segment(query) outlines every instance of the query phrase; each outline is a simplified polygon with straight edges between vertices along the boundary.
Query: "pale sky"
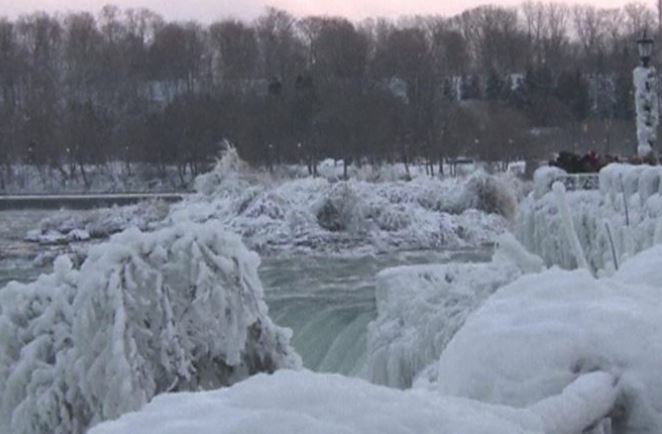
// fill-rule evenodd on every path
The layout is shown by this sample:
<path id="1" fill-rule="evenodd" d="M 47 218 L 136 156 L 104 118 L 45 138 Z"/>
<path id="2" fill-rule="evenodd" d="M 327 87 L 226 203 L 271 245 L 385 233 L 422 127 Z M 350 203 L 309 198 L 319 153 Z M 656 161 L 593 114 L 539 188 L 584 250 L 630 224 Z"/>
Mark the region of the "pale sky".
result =
<path id="1" fill-rule="evenodd" d="M 472 7 L 487 3 L 503 5 L 515 5 L 522 2 L 518 0 L 305 0 L 0 0 L 0 15 L 7 15 L 13 18 L 20 14 L 37 10 L 44 10 L 48 12 L 74 10 L 85 10 L 97 13 L 104 4 L 112 3 L 123 8 L 134 7 L 146 7 L 159 13 L 169 20 L 182 20 L 195 19 L 206 23 L 220 18 L 231 17 L 245 19 L 255 18 L 268 5 L 279 7 L 299 16 L 313 14 L 341 15 L 354 19 L 379 16 L 394 17 L 399 15 L 430 14 L 451 15 Z M 630 0 L 586 0 L 581 2 L 603 7 L 620 7 Z M 644 3 L 652 5 L 656 0 L 644 0 Z M 570 0 L 563 0 L 568 3 L 574 3 Z"/>

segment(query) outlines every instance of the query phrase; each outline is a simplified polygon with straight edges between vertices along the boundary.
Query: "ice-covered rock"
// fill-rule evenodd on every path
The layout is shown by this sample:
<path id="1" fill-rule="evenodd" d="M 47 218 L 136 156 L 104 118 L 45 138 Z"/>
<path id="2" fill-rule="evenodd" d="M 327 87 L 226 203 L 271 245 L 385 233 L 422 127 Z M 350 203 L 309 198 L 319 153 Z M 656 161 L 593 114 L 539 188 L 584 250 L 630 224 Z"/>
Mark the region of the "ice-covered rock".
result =
<path id="1" fill-rule="evenodd" d="M 524 251 L 512 237 L 501 238 L 501 244 L 492 262 L 471 264 L 456 263 L 397 267 L 385 270 L 378 274 L 376 296 L 378 317 L 368 326 L 368 379 L 375 383 L 401 388 L 411 387 L 417 375 L 436 360 L 470 313 L 483 303 L 485 299 L 500 287 L 513 281 L 524 272 L 537 272 L 542 270 L 542 261 Z"/>
<path id="2" fill-rule="evenodd" d="M 25 434 L 50 433 L 83 433 L 89 425 L 138 409 L 158 394 L 173 391 L 212 389 L 228 385 L 259 372 L 300 367 L 300 359 L 289 345 L 291 331 L 275 326 L 269 318 L 258 273 L 259 257 L 246 249 L 239 237 L 229 233 L 217 221 L 204 224 L 183 224 L 149 233 L 133 229 L 114 236 L 109 242 L 94 247 L 78 272 L 65 258 L 57 259 L 54 274 L 40 277 L 36 282 L 28 284 L 11 283 L 0 291 L 0 430 Z"/>
<path id="3" fill-rule="evenodd" d="M 500 289 L 472 314 L 441 355 L 438 367 L 439 390 L 445 394 L 518 407 L 525 407 L 558 394 L 586 372 L 603 371 L 618 381 L 618 397 L 613 417 L 614 433 L 653 433 L 662 430 L 662 380 L 659 374 L 662 357 L 662 325 L 659 320 L 662 309 L 659 280 L 650 273 L 654 265 L 662 266 L 662 252 L 657 249 L 634 257 L 619 277 L 597 280 L 584 270 L 568 271 L 553 269 L 534 275 L 527 275 Z M 644 277 L 633 281 L 625 282 L 635 269 Z M 588 397 L 594 401 L 605 397 Z"/>

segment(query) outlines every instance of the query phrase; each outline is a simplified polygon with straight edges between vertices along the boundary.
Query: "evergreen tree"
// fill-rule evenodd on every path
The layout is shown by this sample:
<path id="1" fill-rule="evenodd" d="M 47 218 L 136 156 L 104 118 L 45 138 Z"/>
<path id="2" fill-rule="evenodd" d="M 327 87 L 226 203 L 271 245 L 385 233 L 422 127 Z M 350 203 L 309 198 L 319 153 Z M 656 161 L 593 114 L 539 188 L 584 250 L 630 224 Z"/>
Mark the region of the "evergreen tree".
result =
<path id="1" fill-rule="evenodd" d="M 507 84 L 505 80 L 498 73 L 495 68 L 491 67 L 488 71 L 486 80 L 485 93 L 485 98 L 490 101 L 494 101 L 503 100 L 506 94 Z"/>
<path id="2" fill-rule="evenodd" d="M 575 119 L 579 121 L 583 121 L 588 117 L 590 110 L 590 103 L 588 83 L 579 71 L 572 72 L 568 71 L 564 71 L 560 74 L 556 89 L 556 97 L 563 103 L 569 107 Z"/>

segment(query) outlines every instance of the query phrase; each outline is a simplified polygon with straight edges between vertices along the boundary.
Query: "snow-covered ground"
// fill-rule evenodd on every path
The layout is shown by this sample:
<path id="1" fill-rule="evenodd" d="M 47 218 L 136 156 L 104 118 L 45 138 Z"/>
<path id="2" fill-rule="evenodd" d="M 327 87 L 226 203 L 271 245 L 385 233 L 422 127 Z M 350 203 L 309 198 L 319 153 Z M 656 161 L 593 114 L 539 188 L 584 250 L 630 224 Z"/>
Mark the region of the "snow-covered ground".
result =
<path id="1" fill-rule="evenodd" d="M 47 166 L 40 167 L 27 164 L 14 164 L 10 166 L 9 171 L 3 166 L 1 175 L 4 182 L 0 184 L 0 194 L 14 195 L 35 194 L 129 193 L 134 192 L 159 192 L 188 191 L 194 179 L 189 172 L 180 177 L 176 167 L 170 166 L 166 167 L 164 173 L 160 173 L 155 165 L 117 161 L 106 163 L 102 165 L 87 165 L 85 169 L 86 175 L 84 179 L 78 167 L 71 175 L 68 167 L 63 171 Z"/>
<path id="2" fill-rule="evenodd" d="M 271 376 L 259 375 L 223 391 L 165 395 L 157 398 L 141 412 L 126 415 L 116 421 L 103 424 L 92 429 L 89 434 L 280 434 L 303 433 L 326 434 L 551 434 L 578 433 L 608 411 L 615 395 L 611 376 L 604 373 L 595 373 L 580 379 L 560 395 L 525 409 L 517 409 L 443 396 L 432 391 L 422 390 L 399 391 L 336 375 L 286 371 L 281 371 Z M 564 422 L 569 431 L 548 430 L 565 417 Z M 579 415 L 563 407 L 562 403 L 573 403 L 576 411 L 587 410 Z M 587 396 L 602 394 L 605 399 L 587 402 Z"/>
<path id="3" fill-rule="evenodd" d="M 84 213 L 62 210 L 42 220 L 38 228 L 30 231 L 26 235 L 25 240 L 42 244 L 67 244 L 79 241 L 86 241 L 92 239 L 102 239 L 131 227 L 137 228 L 143 231 L 153 230 L 157 228 L 162 220 L 168 215 L 169 207 L 167 203 L 156 200 L 123 207 L 103 208 Z"/>

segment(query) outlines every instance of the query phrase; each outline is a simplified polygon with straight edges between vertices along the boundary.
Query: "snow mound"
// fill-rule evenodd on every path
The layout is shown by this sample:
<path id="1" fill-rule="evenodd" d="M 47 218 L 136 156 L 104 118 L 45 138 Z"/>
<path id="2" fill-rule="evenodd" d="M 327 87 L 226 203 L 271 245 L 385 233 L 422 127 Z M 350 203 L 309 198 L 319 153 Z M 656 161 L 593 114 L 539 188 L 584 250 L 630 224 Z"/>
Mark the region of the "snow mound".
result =
<path id="1" fill-rule="evenodd" d="M 400 391 L 370 384 L 360 380 L 329 374 L 316 374 L 306 371 L 281 371 L 269 376 L 261 374 L 224 390 L 208 392 L 171 394 L 158 397 L 141 412 L 128 414 L 117 420 L 99 425 L 91 430 L 89 434 L 268 434 L 314 433 L 322 434 L 544 434 L 608 433 L 601 427 L 609 428 L 609 421 L 603 418 L 613 405 L 617 392 L 613 376 L 603 372 L 596 372 L 582 376 L 557 396 L 551 397 L 526 409 L 517 409 L 443 396 L 434 391 L 420 390 Z"/>
<path id="2" fill-rule="evenodd" d="M 377 317 L 368 327 L 368 379 L 374 383 L 401 388 L 409 388 L 425 368 L 437 360 L 446 346 L 470 313 L 483 303 L 485 299 L 500 287 L 513 281 L 524 272 L 537 272 L 542 270 L 541 260 L 526 253 L 511 236 L 501 236 L 500 245 L 491 263 L 464 264 L 458 263 L 406 266 L 387 269 L 378 274 L 376 291 Z"/>
<path id="3" fill-rule="evenodd" d="M 203 225 L 184 224 L 150 233 L 142 233 L 135 228 L 113 236 L 109 242 L 91 248 L 80 270 L 76 271 L 65 257 L 57 260 L 54 275 L 43 276 L 30 285 L 11 283 L 0 292 L 0 419 L 12 433 L 82 433 L 90 425 L 140 408 L 158 394 L 171 391 L 210 389 L 226 386 L 258 372 L 301 367 L 300 359 L 289 345 L 290 331 L 276 326 L 270 321 L 257 271 L 259 257 L 245 248 L 238 236 L 226 232 L 221 224 L 211 222 Z"/>
<path id="4" fill-rule="evenodd" d="M 625 277 L 597 280 L 584 270 L 570 271 L 552 269 L 537 275 L 528 275 L 499 290 L 480 308 L 470 316 L 442 353 L 438 367 L 439 390 L 443 393 L 498 404 L 525 407 L 558 394 L 584 373 L 599 371 L 608 373 L 618 381 L 618 398 L 613 416 L 614 433 L 653 433 L 662 431 L 662 378 L 659 374 L 662 363 L 662 325 L 659 320 L 662 309 L 659 293 L 659 283 L 653 286 L 622 281 Z M 649 270 L 654 256 L 659 265 L 662 261 L 660 250 L 636 258 L 626 269 L 632 270 L 644 263 Z M 650 279 L 644 277 L 641 282 L 650 283 Z"/>
<path id="5" fill-rule="evenodd" d="M 315 374 L 307 371 L 295 372 L 282 371 L 270 376 L 258 375 L 225 390 L 201 393 L 185 393 L 166 395 L 157 398 L 141 412 L 125 415 L 119 420 L 102 424 L 92 429 L 89 434 L 227 434 L 231 433 L 272 434 L 310 433 L 321 434 L 395 434 L 406 433 L 429 434 L 542 434 L 541 421 L 531 412 L 517 411 L 501 407 L 439 396 L 435 393 L 418 391 L 400 391 L 370 384 L 361 380 L 328 374 Z"/>

